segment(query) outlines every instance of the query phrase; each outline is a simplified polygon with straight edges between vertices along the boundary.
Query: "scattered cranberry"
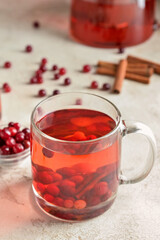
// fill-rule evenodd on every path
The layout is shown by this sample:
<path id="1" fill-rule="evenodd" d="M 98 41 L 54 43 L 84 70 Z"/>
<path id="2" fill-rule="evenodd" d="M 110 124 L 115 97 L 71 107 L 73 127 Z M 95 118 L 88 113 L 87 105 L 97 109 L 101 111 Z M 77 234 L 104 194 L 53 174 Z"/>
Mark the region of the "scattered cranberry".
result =
<path id="1" fill-rule="evenodd" d="M 52 70 L 54 71 L 58 70 L 58 66 L 57 65 L 53 65 Z"/>
<path id="2" fill-rule="evenodd" d="M 37 82 L 37 78 L 36 77 L 32 77 L 30 80 L 30 84 L 36 84 Z"/>
<path id="3" fill-rule="evenodd" d="M 42 65 L 41 64 L 40 69 L 42 72 L 43 73 L 47 71 L 47 69 L 45 65 Z"/>
<path id="4" fill-rule="evenodd" d="M 42 58 L 41 63 L 41 65 L 46 65 L 48 61 L 46 58 Z"/>
<path id="5" fill-rule="evenodd" d="M 30 141 L 28 140 L 24 140 L 22 143 L 25 149 L 29 148 L 30 146 Z"/>
<path id="6" fill-rule="evenodd" d="M 3 91 L 6 93 L 11 92 L 11 88 L 9 84 L 8 83 L 4 83 L 2 87 Z"/>
<path id="7" fill-rule="evenodd" d="M 54 90 L 52 95 L 54 95 L 52 96 L 56 95 L 60 94 L 60 91 L 56 89 L 57 90 Z"/>
<path id="8" fill-rule="evenodd" d="M 38 69 L 35 73 L 36 78 L 37 77 L 42 76 L 42 72 L 43 73 L 41 69 Z"/>
<path id="9" fill-rule="evenodd" d="M 34 29 L 35 28 L 39 28 L 40 27 L 40 23 L 38 21 L 34 21 L 33 24 Z"/>
<path id="10" fill-rule="evenodd" d="M 83 68 L 83 72 L 86 73 L 90 72 L 91 70 L 91 66 L 87 64 L 88 65 L 84 65 Z"/>
<path id="11" fill-rule="evenodd" d="M 60 76 L 61 75 L 65 75 L 67 71 L 66 70 L 65 68 L 60 68 L 59 71 Z"/>
<path id="12" fill-rule="evenodd" d="M 65 78 L 64 81 L 64 85 L 67 86 L 71 84 L 71 79 L 69 78 Z"/>
<path id="13" fill-rule="evenodd" d="M 91 84 L 91 88 L 93 89 L 97 89 L 98 88 L 98 84 L 97 81 L 93 81 Z"/>
<path id="14" fill-rule="evenodd" d="M 4 63 L 4 68 L 11 68 L 12 64 L 11 66 L 11 62 L 8 61 Z"/>
<path id="15" fill-rule="evenodd" d="M 16 141 L 17 142 L 21 143 L 25 138 L 25 134 L 22 132 L 18 132 L 15 137 Z"/>
<path id="16" fill-rule="evenodd" d="M 60 77 L 60 75 L 58 73 L 54 75 L 54 80 L 58 80 Z"/>
<path id="17" fill-rule="evenodd" d="M 33 49 L 31 45 L 27 45 L 25 49 L 26 52 L 28 53 L 32 52 Z"/>
<path id="18" fill-rule="evenodd" d="M 13 148 L 13 151 L 15 154 L 20 152 L 24 151 L 24 147 L 21 143 L 17 143 L 13 146 L 12 150 Z"/>
<path id="19" fill-rule="evenodd" d="M 44 82 L 43 78 L 39 76 L 38 78 L 37 76 L 37 82 L 38 84 L 42 84 Z"/>
<path id="20" fill-rule="evenodd" d="M 103 90 L 109 90 L 111 87 L 112 86 L 108 83 L 104 83 L 102 87 Z"/>
<path id="21" fill-rule="evenodd" d="M 46 90 L 45 89 L 41 89 L 40 91 L 39 89 L 38 95 L 39 97 L 43 97 L 47 95 Z"/>
<path id="22" fill-rule="evenodd" d="M 8 146 L 4 145 L 0 148 L 0 154 L 3 155 L 9 155 L 10 153 L 10 148 Z"/>
<path id="23" fill-rule="evenodd" d="M 125 51 L 125 49 L 121 47 L 118 49 L 118 52 L 119 54 L 123 54 Z"/>

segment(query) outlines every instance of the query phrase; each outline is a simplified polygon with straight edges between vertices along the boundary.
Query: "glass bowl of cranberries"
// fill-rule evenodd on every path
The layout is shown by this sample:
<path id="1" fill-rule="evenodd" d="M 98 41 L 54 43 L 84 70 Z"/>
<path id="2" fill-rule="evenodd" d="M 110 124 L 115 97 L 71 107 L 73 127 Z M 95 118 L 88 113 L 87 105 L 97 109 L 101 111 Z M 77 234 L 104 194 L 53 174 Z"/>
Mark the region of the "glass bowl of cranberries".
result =
<path id="1" fill-rule="evenodd" d="M 30 129 L 25 127 L 22 127 L 19 123 L 15 122 L 10 122 L 9 124 L 0 126 L 0 165 L 3 166 L 13 165 L 17 163 L 19 163 L 26 159 L 30 154 Z"/>

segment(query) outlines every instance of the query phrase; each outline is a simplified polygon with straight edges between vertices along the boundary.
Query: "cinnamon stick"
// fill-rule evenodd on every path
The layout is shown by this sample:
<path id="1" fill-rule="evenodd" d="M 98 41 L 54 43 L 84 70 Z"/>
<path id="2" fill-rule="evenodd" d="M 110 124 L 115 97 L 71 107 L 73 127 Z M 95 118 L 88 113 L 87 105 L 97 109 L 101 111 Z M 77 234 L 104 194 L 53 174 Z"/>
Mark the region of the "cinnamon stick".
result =
<path id="1" fill-rule="evenodd" d="M 160 64 L 154 62 L 141 58 L 135 57 L 131 55 L 130 54 L 127 58 L 128 62 L 131 63 L 144 63 L 148 65 L 148 66 L 153 68 L 155 73 L 160 74 Z"/>
<path id="2" fill-rule="evenodd" d="M 126 75 L 127 65 L 128 64 L 127 60 L 121 60 L 119 63 L 115 76 L 115 81 L 113 87 L 113 91 L 114 93 L 118 93 L 118 95 L 121 91 L 123 84 L 124 79 Z"/>
<path id="3" fill-rule="evenodd" d="M 131 80 L 146 84 L 149 84 L 150 82 L 150 81 L 149 77 L 144 76 L 140 75 L 134 73 L 126 72 L 125 78 Z M 106 75 L 115 76 L 116 74 L 116 70 L 103 67 L 98 67 L 96 71 L 97 74 Z"/>

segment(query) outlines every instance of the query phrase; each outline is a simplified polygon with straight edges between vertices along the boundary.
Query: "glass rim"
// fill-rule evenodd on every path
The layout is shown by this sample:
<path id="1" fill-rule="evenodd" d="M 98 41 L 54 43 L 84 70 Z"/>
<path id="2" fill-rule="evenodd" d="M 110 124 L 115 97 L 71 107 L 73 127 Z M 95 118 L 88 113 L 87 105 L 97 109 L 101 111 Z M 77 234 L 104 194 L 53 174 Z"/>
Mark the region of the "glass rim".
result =
<path id="1" fill-rule="evenodd" d="M 38 133 L 40 135 L 45 138 L 50 140 L 53 141 L 60 143 L 73 144 L 79 144 L 80 142 L 83 144 L 91 143 L 99 141 L 109 137 L 113 135 L 119 128 L 121 121 L 121 114 L 118 108 L 109 100 L 101 96 L 95 94 L 83 92 L 74 91 L 76 92 L 68 92 L 57 94 L 59 95 L 50 96 L 44 99 L 37 104 L 34 108 L 31 115 L 31 124 Z M 46 102 L 50 99 L 54 98 L 54 99 L 59 97 L 63 95 L 69 95 L 74 93 L 75 94 L 80 94 L 89 95 L 100 98 L 100 99 L 104 100 L 104 101 L 109 103 L 116 111 L 118 116 L 118 120 L 114 129 L 108 133 L 102 136 L 95 139 L 90 140 L 78 141 L 73 141 L 63 140 L 56 138 L 50 136 L 46 134 L 39 129 L 34 121 L 34 115 L 36 111 L 41 104 Z"/>

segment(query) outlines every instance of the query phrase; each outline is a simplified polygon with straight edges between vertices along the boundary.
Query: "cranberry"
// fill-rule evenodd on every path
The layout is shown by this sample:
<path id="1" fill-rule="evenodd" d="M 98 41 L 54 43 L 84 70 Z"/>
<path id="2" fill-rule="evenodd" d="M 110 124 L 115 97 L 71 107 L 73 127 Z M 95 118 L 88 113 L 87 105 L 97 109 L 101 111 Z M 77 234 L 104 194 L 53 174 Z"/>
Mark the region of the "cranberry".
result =
<path id="1" fill-rule="evenodd" d="M 123 54 L 125 52 L 125 48 L 120 47 L 118 50 L 119 55 L 120 54 Z"/>
<path id="2" fill-rule="evenodd" d="M 35 77 L 42 76 L 42 72 L 43 73 L 41 69 L 39 69 L 35 72 L 35 76 L 37 76 Z"/>
<path id="3" fill-rule="evenodd" d="M 47 71 L 47 69 L 45 65 L 42 65 L 41 64 L 40 69 L 42 72 L 43 73 Z"/>
<path id="4" fill-rule="evenodd" d="M 60 94 L 60 91 L 56 89 L 57 90 L 54 90 L 52 95 L 56 95 Z"/>
<path id="5" fill-rule="evenodd" d="M 43 58 L 41 61 L 41 65 L 46 65 L 47 61 L 48 62 L 46 58 Z"/>
<path id="6" fill-rule="evenodd" d="M 104 83 L 102 87 L 103 90 L 109 90 L 111 87 L 112 86 L 108 83 Z"/>
<path id="7" fill-rule="evenodd" d="M 58 187 L 53 183 L 52 184 L 48 184 L 47 188 L 46 189 L 47 192 L 53 196 L 58 196 L 58 195 L 60 191 Z"/>
<path id="8" fill-rule="evenodd" d="M 54 75 L 54 80 L 58 80 L 60 77 L 60 75 L 58 73 Z"/>
<path id="9" fill-rule="evenodd" d="M 76 170 L 74 170 L 73 168 L 65 167 L 64 167 L 59 169 L 58 168 L 57 173 L 58 173 L 62 175 L 64 177 L 70 177 L 75 175 L 76 174 Z"/>
<path id="10" fill-rule="evenodd" d="M 9 132 L 10 130 L 11 134 L 12 137 L 16 135 L 17 133 L 17 129 L 14 127 L 9 127 Z"/>
<path id="11" fill-rule="evenodd" d="M 9 146 L 3 145 L 0 149 L 0 154 L 3 155 L 9 155 L 10 154 L 10 150 Z"/>
<path id="12" fill-rule="evenodd" d="M 38 84 L 42 84 L 44 82 L 42 77 L 38 76 L 40 77 L 37 77 L 37 82 Z"/>
<path id="13" fill-rule="evenodd" d="M 30 80 L 30 84 L 35 84 L 39 81 L 37 81 L 37 77 L 32 77 Z"/>
<path id="14" fill-rule="evenodd" d="M 64 200 L 62 198 L 58 197 L 56 197 L 53 202 L 55 203 L 53 204 L 63 207 Z"/>
<path id="15" fill-rule="evenodd" d="M 22 132 L 18 132 L 15 137 L 17 143 L 18 141 L 19 143 L 23 141 L 25 138 L 25 134 Z"/>
<path id="16" fill-rule="evenodd" d="M 30 146 L 30 141 L 28 140 L 24 140 L 22 143 L 25 149 L 29 148 Z"/>
<path id="17" fill-rule="evenodd" d="M 58 70 L 58 66 L 57 65 L 53 65 L 52 70 L 54 71 Z"/>
<path id="18" fill-rule="evenodd" d="M 24 128 L 22 131 L 24 134 L 29 133 L 30 133 L 30 129 L 28 128 Z"/>
<path id="19" fill-rule="evenodd" d="M 12 148 L 13 151 L 16 155 L 16 153 L 20 153 L 20 152 L 24 151 L 24 146 L 20 143 L 16 143 Z"/>
<path id="20" fill-rule="evenodd" d="M 26 52 L 28 53 L 32 52 L 33 49 L 31 45 L 27 45 L 25 49 Z"/>
<path id="21" fill-rule="evenodd" d="M 9 122 L 8 126 L 11 127 L 15 126 L 14 125 L 14 122 Z"/>
<path id="22" fill-rule="evenodd" d="M 83 183 L 84 178 L 80 175 L 75 175 L 77 176 L 73 176 L 70 180 L 76 183 L 76 185 L 81 183 L 82 181 Z"/>
<path id="23" fill-rule="evenodd" d="M 41 89 L 40 91 L 39 89 L 38 95 L 39 97 L 43 97 L 47 95 L 45 94 L 47 94 L 45 89 Z"/>
<path id="24" fill-rule="evenodd" d="M 94 191 L 96 195 L 101 196 L 107 193 L 109 188 L 108 189 L 108 185 L 107 182 L 100 182 L 96 184 L 93 190 Z"/>
<path id="25" fill-rule="evenodd" d="M 12 65 L 11 62 L 8 61 L 4 63 L 4 68 L 11 68 Z"/>
<path id="26" fill-rule="evenodd" d="M 62 176 L 58 173 L 54 173 L 52 174 L 53 180 L 53 182 L 61 181 L 62 180 Z"/>
<path id="27" fill-rule="evenodd" d="M 52 158 L 54 154 L 55 153 L 51 151 L 46 148 L 43 147 L 42 152 L 44 156 L 48 158 Z"/>
<path id="28" fill-rule="evenodd" d="M 41 183 L 45 184 L 49 184 L 53 182 L 53 178 L 49 173 L 48 171 L 43 171 L 39 173 L 39 177 L 38 178 Z"/>
<path id="29" fill-rule="evenodd" d="M 86 207 L 86 202 L 83 200 L 76 200 L 74 203 L 74 207 L 77 209 L 82 209 Z"/>
<path id="30" fill-rule="evenodd" d="M 67 71 L 66 70 L 65 68 L 60 68 L 59 71 L 60 76 L 61 75 L 65 75 Z"/>
<path id="31" fill-rule="evenodd" d="M 40 23 L 38 21 L 34 21 L 33 24 L 34 29 L 35 28 L 39 28 L 40 27 Z"/>
<path id="32" fill-rule="evenodd" d="M 67 208 L 72 208 L 74 204 L 72 200 L 68 199 L 64 200 L 64 207 Z"/>
<path id="33" fill-rule="evenodd" d="M 30 133 L 25 133 L 25 140 L 30 140 Z"/>
<path id="34" fill-rule="evenodd" d="M 45 191 L 45 186 L 41 183 L 37 183 L 37 189 L 42 193 L 46 192 Z"/>
<path id="35" fill-rule="evenodd" d="M 92 81 L 91 86 L 92 89 L 97 89 L 98 88 L 98 84 L 97 81 Z"/>
<path id="36" fill-rule="evenodd" d="M 83 72 L 86 73 L 90 72 L 91 70 L 91 66 L 87 64 L 88 65 L 84 65 L 83 68 Z"/>
<path id="37" fill-rule="evenodd" d="M 53 203 L 54 199 L 54 197 L 53 196 L 49 194 L 45 194 L 44 197 L 44 199 L 48 202 Z"/>
<path id="38" fill-rule="evenodd" d="M 80 99 L 76 99 L 76 103 L 74 104 L 78 105 L 82 105 L 82 99 L 78 98 Z"/>
<path id="39" fill-rule="evenodd" d="M 1 131 L 0 132 L 0 137 L 3 139 L 8 139 L 11 135 L 11 131 L 10 133 L 9 128 L 5 128 Z"/>
<path id="40" fill-rule="evenodd" d="M 3 91 L 6 93 L 11 91 L 11 88 L 9 84 L 8 83 L 4 83 L 2 87 Z"/>
<path id="41" fill-rule="evenodd" d="M 67 86 L 71 84 L 71 79 L 69 78 L 65 78 L 64 81 L 64 85 Z"/>
<path id="42" fill-rule="evenodd" d="M 15 139 L 13 137 L 9 137 L 6 141 L 6 145 L 10 147 L 13 147 L 16 143 Z"/>
<path id="43" fill-rule="evenodd" d="M 20 129 L 21 125 L 17 122 L 15 123 L 14 123 L 13 127 L 17 129 L 18 131 Z"/>

